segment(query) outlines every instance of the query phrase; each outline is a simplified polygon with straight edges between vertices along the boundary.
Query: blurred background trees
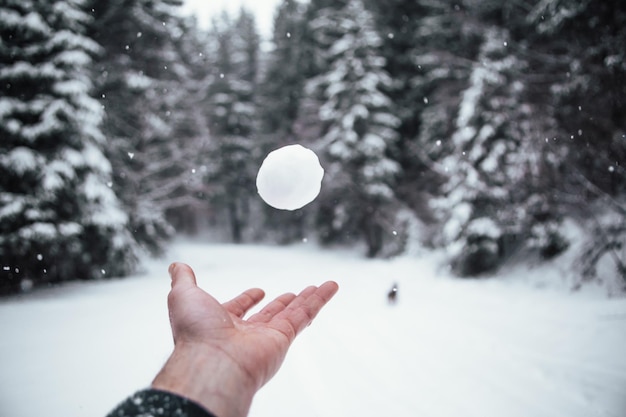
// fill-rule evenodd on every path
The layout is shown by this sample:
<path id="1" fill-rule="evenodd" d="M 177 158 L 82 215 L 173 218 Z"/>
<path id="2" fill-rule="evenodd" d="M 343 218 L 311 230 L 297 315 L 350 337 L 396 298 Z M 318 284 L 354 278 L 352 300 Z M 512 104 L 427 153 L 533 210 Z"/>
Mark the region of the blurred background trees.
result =
<path id="1" fill-rule="evenodd" d="M 198 165 L 198 159 L 208 142 L 205 116 L 197 113 L 196 81 L 192 66 L 183 47 L 183 36 L 188 35 L 193 28 L 186 28 L 176 10 L 183 2 L 179 0 L 145 1 L 139 0 L 111 1 L 95 0 L 90 3 L 92 13 L 91 36 L 103 49 L 92 69 L 97 97 L 106 111 L 102 129 L 107 139 L 105 151 L 113 167 L 113 188 L 121 199 L 130 218 L 130 229 L 137 242 L 150 253 L 159 254 L 166 240 L 175 233 L 168 219 L 169 212 L 180 221 L 181 215 L 193 204 L 200 181 L 193 181 L 194 170 Z"/>
<path id="2" fill-rule="evenodd" d="M 310 24 L 315 34 L 316 51 L 324 69 L 316 76 L 308 80 L 306 87 L 313 100 L 318 100 L 318 123 L 321 129 L 315 148 L 323 150 L 327 175 L 327 186 L 317 224 L 324 241 L 342 240 L 347 236 L 365 241 L 367 257 L 373 257 L 379 254 L 383 248 L 384 233 L 391 234 L 394 222 L 394 212 L 398 205 L 394 190 L 396 177 L 400 171 L 400 165 L 389 156 L 396 145 L 398 134 L 396 129 L 400 124 L 391 100 L 384 91 L 391 86 L 392 80 L 385 69 L 386 61 L 381 52 L 382 41 L 376 29 L 373 17 L 360 0 L 354 0 L 338 9 L 329 7 L 319 10 Z"/>
<path id="3" fill-rule="evenodd" d="M 411 242 L 448 251 L 450 264 L 459 275 L 474 276 L 493 271 L 512 260 L 549 260 L 576 246 L 580 275 L 592 279 L 603 260 L 611 259 L 617 273 L 625 277 L 626 197 L 626 5 L 617 0 L 596 3 L 590 0 L 454 1 L 284 0 L 276 10 L 273 36 L 264 48 L 251 12 L 217 16 L 208 29 L 178 12 L 183 0 L 87 0 L 23 1 L 5 0 L 0 7 L 0 133 L 0 285 L 2 293 L 41 282 L 130 274 L 140 253 L 159 254 L 176 233 L 203 233 L 230 242 L 259 241 L 285 244 L 308 238 L 327 244 L 359 244 L 370 257 L 403 253 Z M 317 151 L 327 172 L 319 200 L 294 213 L 268 209 L 256 196 L 255 171 L 268 151 L 296 141 Z M 572 221 L 586 231 L 587 238 L 574 238 L 568 229 Z"/>
<path id="4" fill-rule="evenodd" d="M 257 103 L 260 40 L 255 28 L 254 16 L 242 9 L 234 21 L 225 13 L 220 20 L 214 22 L 212 33 L 217 44 L 213 65 L 214 77 L 207 90 L 209 114 L 208 119 L 211 138 L 208 155 L 208 166 L 207 180 L 211 188 L 209 196 L 213 208 L 228 225 L 232 241 L 238 243 L 243 241 L 245 230 L 249 226 L 250 210 L 250 201 L 255 194 L 255 160 L 253 159 L 259 126 Z"/>

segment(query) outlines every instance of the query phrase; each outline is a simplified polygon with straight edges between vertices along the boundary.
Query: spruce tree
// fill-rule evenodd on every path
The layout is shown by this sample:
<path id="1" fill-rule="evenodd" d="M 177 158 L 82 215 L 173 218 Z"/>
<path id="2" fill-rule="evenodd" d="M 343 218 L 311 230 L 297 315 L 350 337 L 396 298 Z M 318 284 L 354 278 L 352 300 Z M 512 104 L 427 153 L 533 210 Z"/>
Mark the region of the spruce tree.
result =
<path id="1" fill-rule="evenodd" d="M 553 201 L 551 192 L 554 188 L 554 173 L 559 171 L 563 161 L 558 151 L 550 146 L 556 126 L 548 110 L 530 101 L 524 76 L 529 64 L 517 54 L 507 29 L 492 27 L 484 32 L 484 39 L 470 78 L 470 84 L 463 93 L 456 120 L 456 129 L 450 140 L 451 151 L 441 163 L 449 178 L 443 189 L 446 196 L 440 208 L 449 215 L 442 231 L 444 242 L 452 246 L 458 273 L 464 275 L 474 275 L 496 269 L 511 252 L 533 244 L 547 257 L 560 253 L 567 245 L 559 233 L 558 226 L 562 218 Z"/>
<path id="2" fill-rule="evenodd" d="M 589 230 L 577 269 L 581 270 L 583 279 L 594 278 L 598 264 L 604 263 L 604 271 L 615 271 L 615 275 L 626 281 L 626 256 L 622 248 L 626 245 L 626 170 L 622 162 L 626 157 L 626 49 L 626 9 L 623 2 L 615 0 L 602 2 L 568 0 L 538 1 L 527 15 L 527 22 L 532 29 L 533 49 L 532 59 L 537 72 L 551 83 L 547 100 L 558 123 L 557 132 L 550 141 L 552 147 L 559 147 L 565 159 L 565 168 L 561 172 L 561 185 L 556 193 L 559 210 L 566 212 Z M 546 90 L 542 84 L 534 87 L 536 94 Z M 608 273 L 602 278 L 608 280 Z"/>
<path id="3" fill-rule="evenodd" d="M 322 208 L 320 219 L 328 237 L 356 233 L 366 241 L 368 257 L 378 256 L 383 248 L 385 230 L 391 235 L 396 201 L 394 190 L 395 177 L 399 174 L 399 165 L 389 157 L 390 150 L 396 145 L 399 120 L 392 112 L 392 102 L 382 89 L 390 85 L 391 80 L 385 69 L 385 59 L 380 53 L 381 39 L 375 28 L 372 16 L 361 1 L 352 1 L 340 10 L 329 8 L 319 11 L 316 19 L 311 22 L 312 27 L 317 30 L 317 39 L 328 63 L 328 70 L 311 80 L 307 88 L 314 94 L 318 93 L 322 101 L 319 111 L 319 117 L 324 127 L 323 137 L 317 146 L 323 147 L 327 161 L 328 189 L 325 203 Z"/>
<path id="4" fill-rule="evenodd" d="M 262 88 L 265 105 L 262 110 L 263 130 L 272 135 L 274 144 L 284 144 L 292 140 L 296 134 L 294 130 L 304 90 L 305 74 L 306 69 L 303 64 L 307 61 L 302 49 L 304 31 L 306 27 L 303 7 L 297 0 L 284 0 L 277 10 L 274 26 L 272 41 L 273 48 L 269 51 L 267 69 L 264 73 Z"/>
<path id="5" fill-rule="evenodd" d="M 92 4 L 95 20 L 91 26 L 94 39 L 102 45 L 103 49 L 94 71 L 98 94 L 107 114 L 103 129 L 111 144 L 107 152 L 114 168 L 114 187 L 130 216 L 130 227 L 136 240 L 148 251 L 156 254 L 162 250 L 167 240 L 174 232 L 167 215 L 171 212 L 178 221 L 196 201 L 194 196 L 199 184 L 194 178 L 200 176 L 200 159 L 205 139 L 199 117 L 195 117 L 198 107 L 193 105 L 196 84 L 181 48 L 183 34 L 192 30 L 185 27 L 177 9 L 183 3 L 179 0 L 158 0 L 154 1 L 132 0 L 121 2 L 94 0 Z"/>
<path id="6" fill-rule="evenodd" d="M 626 158 L 626 147 L 623 135 L 626 128 L 626 51 L 624 47 L 626 40 L 626 9 L 623 3 L 616 0 L 601 2 L 570 0 L 539 1 L 527 16 L 528 25 L 533 28 L 534 52 L 533 58 L 544 74 L 566 73 L 565 77 L 553 77 L 551 86 L 552 100 L 561 129 L 560 137 L 569 139 L 570 151 L 568 162 L 577 167 L 579 173 L 601 190 L 611 195 L 622 193 L 626 190 L 626 171 L 616 162 Z M 571 46 L 564 49 L 560 47 L 564 42 Z"/>
<path id="7" fill-rule="evenodd" d="M 214 58 L 214 80 L 208 90 L 210 110 L 209 119 L 211 135 L 207 179 L 213 208 L 221 215 L 225 216 L 230 227 L 231 238 L 235 242 L 243 242 L 245 229 L 250 217 L 250 199 L 255 193 L 254 179 L 256 174 L 252 159 L 255 146 L 255 138 L 258 131 L 258 113 L 256 101 L 256 87 L 258 79 L 258 53 L 260 40 L 256 30 L 254 16 L 242 8 L 239 15 L 234 22 L 227 13 L 223 13 L 220 19 L 214 22 L 213 35 L 216 39 L 217 46 Z"/>
<path id="8" fill-rule="evenodd" d="M 387 2 L 367 1 L 368 5 L 374 10 L 377 26 L 383 42 L 382 52 L 386 60 L 386 69 L 394 81 L 386 90 L 393 103 L 393 112 L 400 120 L 397 145 L 391 151 L 391 157 L 401 165 L 401 172 L 397 179 L 395 190 L 397 196 L 423 224 L 419 233 L 413 235 L 410 239 L 428 245 L 437 243 L 439 231 L 437 217 L 430 204 L 431 199 L 440 193 L 440 187 L 446 178 L 446 173 L 439 169 L 438 162 L 450 149 L 447 139 L 454 133 L 454 120 L 462 91 L 466 87 L 471 71 L 471 64 L 476 55 L 482 29 L 458 2 L 436 2 L 417 0 L 394 0 Z"/>
<path id="9" fill-rule="evenodd" d="M 136 260 L 133 242 L 126 229 L 128 219 L 111 188 L 111 166 L 101 150 L 107 145 L 100 129 L 102 110 L 98 102 L 89 96 L 92 87 L 88 71 L 93 55 L 99 52 L 98 44 L 84 35 L 90 17 L 83 10 L 84 2 L 79 0 L 50 1 L 6 0 L 0 6 L 0 28 L 2 39 L 0 50 L 0 234 L 0 292 L 12 291 L 36 284 L 76 279 L 90 279 L 124 275 L 132 270 Z"/>
<path id="10" fill-rule="evenodd" d="M 446 8 L 445 4 L 412 0 L 395 0 L 382 2 L 371 0 L 365 2 L 373 9 L 376 22 L 383 44 L 381 51 L 386 60 L 386 69 L 395 82 L 389 89 L 389 93 L 395 104 L 397 116 L 402 120 L 398 130 L 401 139 L 398 146 L 407 149 L 416 136 L 420 125 L 419 120 L 420 113 L 425 106 L 424 99 L 428 93 L 421 88 L 417 88 L 413 82 L 416 75 L 423 73 L 422 62 L 417 58 L 426 51 L 431 51 L 436 49 L 431 40 L 441 33 L 442 26 L 454 18 L 454 11 Z M 420 167 L 419 161 L 409 160 L 402 162 L 405 166 L 404 175 L 408 175 L 410 170 Z M 404 150 L 398 153 L 398 158 L 407 158 L 411 153 Z M 430 36 L 422 36 L 422 34 L 430 33 Z"/>
<path id="11" fill-rule="evenodd" d="M 304 35 L 307 26 L 304 19 L 305 6 L 295 0 L 284 0 L 277 8 L 270 51 L 267 52 L 266 65 L 260 86 L 261 95 L 260 100 L 264 105 L 260 107 L 261 129 L 260 144 L 262 157 L 277 148 L 288 144 L 299 143 L 305 146 L 310 146 L 310 139 L 302 124 L 298 124 L 303 106 L 304 88 L 309 57 L 305 53 L 306 49 Z M 266 236 L 271 235 L 272 239 L 281 243 L 289 243 L 302 239 L 306 233 L 305 226 L 307 215 L 312 212 L 312 207 L 308 206 L 302 210 L 290 211 L 277 210 L 267 205 L 263 205 L 264 216 L 263 223 Z"/>

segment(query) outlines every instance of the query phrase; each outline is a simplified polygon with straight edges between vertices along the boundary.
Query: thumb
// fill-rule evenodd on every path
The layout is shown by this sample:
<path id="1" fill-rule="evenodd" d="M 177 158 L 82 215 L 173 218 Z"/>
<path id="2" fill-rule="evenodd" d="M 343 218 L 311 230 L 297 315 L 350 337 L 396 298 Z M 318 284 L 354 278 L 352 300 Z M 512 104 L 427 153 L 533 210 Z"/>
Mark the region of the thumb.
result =
<path id="1" fill-rule="evenodd" d="M 172 289 L 177 288 L 183 289 L 186 287 L 193 287 L 197 286 L 196 281 L 195 275 L 192 269 L 189 265 L 183 263 L 175 262 L 170 265 L 168 271 L 172 280 L 171 283 Z"/>
<path id="2" fill-rule="evenodd" d="M 167 302 L 168 306 L 170 323 L 174 342 L 176 344 L 181 327 L 181 323 L 184 322 L 185 315 L 185 309 L 186 303 L 183 301 L 188 289 L 197 288 L 195 275 L 191 267 L 183 263 L 174 262 L 167 268 L 171 278 L 171 289 L 168 295 Z"/>

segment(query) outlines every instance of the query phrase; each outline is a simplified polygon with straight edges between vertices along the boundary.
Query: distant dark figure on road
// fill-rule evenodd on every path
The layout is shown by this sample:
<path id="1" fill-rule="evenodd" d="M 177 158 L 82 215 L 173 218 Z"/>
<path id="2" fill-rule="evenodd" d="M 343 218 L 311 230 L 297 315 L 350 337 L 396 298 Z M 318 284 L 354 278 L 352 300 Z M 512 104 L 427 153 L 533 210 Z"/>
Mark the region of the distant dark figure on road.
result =
<path id="1" fill-rule="evenodd" d="M 387 295 L 389 304 L 395 304 L 397 301 L 398 286 L 395 282 Z"/>

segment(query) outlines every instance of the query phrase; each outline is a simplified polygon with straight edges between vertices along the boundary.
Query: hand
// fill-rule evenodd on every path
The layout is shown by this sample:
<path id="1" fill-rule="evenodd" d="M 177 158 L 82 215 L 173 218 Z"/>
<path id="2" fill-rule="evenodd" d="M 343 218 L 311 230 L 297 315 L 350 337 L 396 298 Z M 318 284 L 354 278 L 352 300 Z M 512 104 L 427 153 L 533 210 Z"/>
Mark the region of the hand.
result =
<path id="1" fill-rule="evenodd" d="M 173 263 L 169 270 L 172 280 L 172 288 L 168 297 L 170 319 L 175 346 L 174 351 L 166 364 L 152 384 L 153 388 L 169 391 L 186 397 L 199 403 L 219 417 L 242 417 L 247 415 L 254 394 L 275 375 L 282 363 L 290 345 L 298 334 L 308 326 L 322 308 L 337 292 L 338 286 L 333 282 L 327 282 L 319 287 L 310 286 L 297 295 L 287 293 L 277 298 L 246 320 L 242 319 L 247 311 L 263 299 L 265 293 L 260 289 L 250 289 L 228 302 L 222 304 L 197 286 L 193 270 L 185 264 Z"/>

